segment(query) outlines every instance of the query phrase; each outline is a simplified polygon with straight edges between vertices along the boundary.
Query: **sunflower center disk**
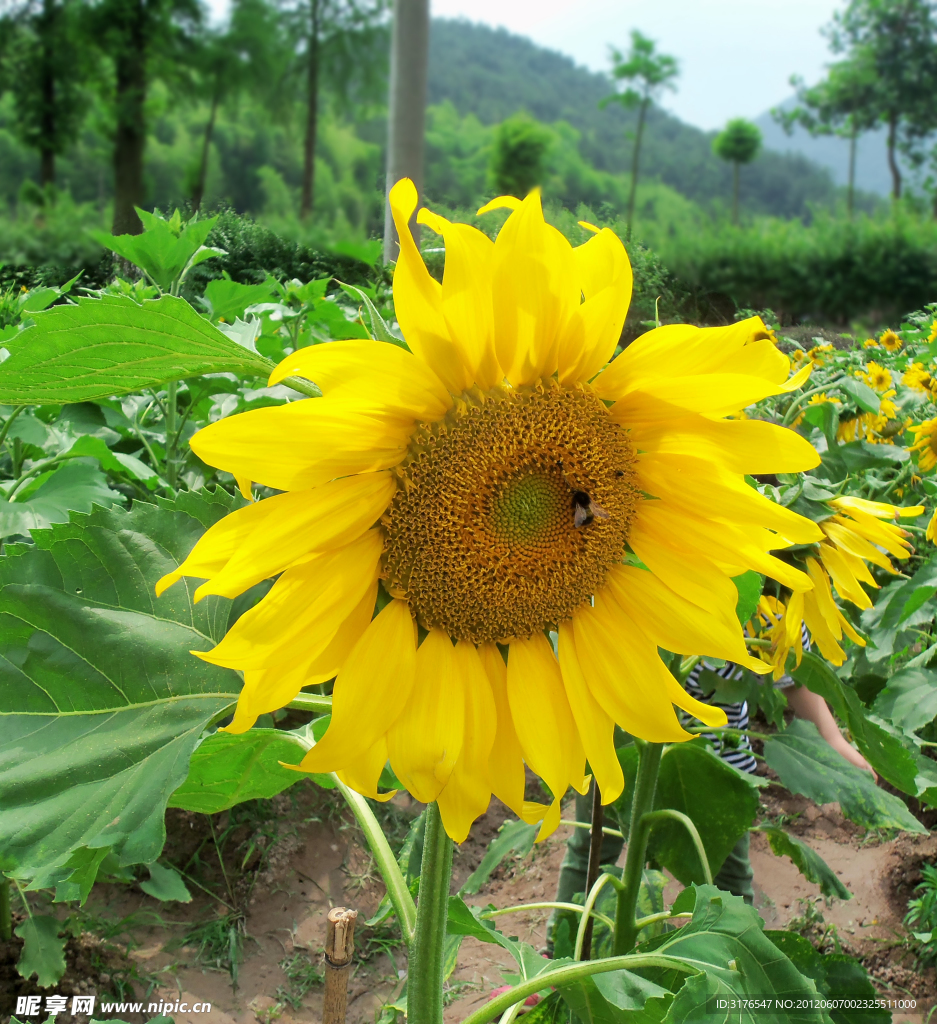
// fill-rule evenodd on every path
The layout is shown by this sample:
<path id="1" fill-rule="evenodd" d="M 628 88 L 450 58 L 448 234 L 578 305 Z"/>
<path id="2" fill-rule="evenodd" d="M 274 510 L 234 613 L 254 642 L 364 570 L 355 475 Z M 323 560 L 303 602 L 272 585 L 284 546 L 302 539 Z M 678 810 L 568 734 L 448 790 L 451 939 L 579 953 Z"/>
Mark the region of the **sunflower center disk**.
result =
<path id="1" fill-rule="evenodd" d="M 601 587 L 609 568 L 621 560 L 640 494 L 637 485 L 634 449 L 624 430 L 611 421 L 603 404 L 588 390 L 563 388 L 553 383 L 516 391 L 505 389 L 465 394 L 443 422 L 418 427 L 408 454 L 397 471 L 400 486 L 382 522 L 387 537 L 382 572 L 391 593 L 408 600 L 422 627 L 443 629 L 453 637 L 481 642 L 527 636 L 565 620 Z"/>

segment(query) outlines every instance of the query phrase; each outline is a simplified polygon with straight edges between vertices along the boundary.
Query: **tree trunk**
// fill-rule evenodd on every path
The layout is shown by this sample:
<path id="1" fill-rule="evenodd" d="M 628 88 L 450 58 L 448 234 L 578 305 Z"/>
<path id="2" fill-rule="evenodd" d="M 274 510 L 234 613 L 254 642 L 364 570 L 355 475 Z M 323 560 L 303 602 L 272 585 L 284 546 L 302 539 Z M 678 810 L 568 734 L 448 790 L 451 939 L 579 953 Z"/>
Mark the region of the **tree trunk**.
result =
<path id="1" fill-rule="evenodd" d="M 847 211 L 849 219 L 852 219 L 854 211 L 855 174 L 857 143 L 858 132 L 854 128 L 850 137 L 850 146 L 848 176 L 847 195 Z"/>
<path id="2" fill-rule="evenodd" d="M 896 201 L 901 198 L 902 182 L 901 170 L 898 166 L 896 156 L 897 114 L 892 113 L 889 120 L 887 143 L 887 151 L 888 163 L 892 178 L 893 185 L 892 190 L 892 199 Z"/>
<path id="3" fill-rule="evenodd" d="M 216 84 L 216 88 L 213 95 L 209 118 L 204 133 L 202 151 L 197 182 L 192 197 L 193 208 L 194 212 L 198 213 L 204 195 L 207 179 L 207 173 L 211 141 L 218 108 L 220 100 L 220 86 Z"/>
<path id="4" fill-rule="evenodd" d="M 315 153 L 316 147 L 319 69 L 319 0 L 310 0 L 311 17 L 307 71 L 307 114 L 304 144 L 304 161 L 300 217 L 305 220 L 311 214 L 314 194 L 315 174 Z"/>
<path id="5" fill-rule="evenodd" d="M 733 163 L 733 194 L 732 221 L 733 225 L 737 226 L 739 221 L 738 215 L 739 209 L 739 190 L 740 168 L 740 162 L 736 159 Z"/>
<path id="6" fill-rule="evenodd" d="M 640 104 L 633 154 L 630 190 L 627 211 L 627 240 L 631 241 L 639 170 L 639 162 L 646 112 L 650 97 L 645 97 Z"/>
<path id="7" fill-rule="evenodd" d="M 425 113 L 427 94 L 429 27 L 429 0 L 396 0 L 391 48 L 386 190 L 388 194 L 395 183 L 406 176 L 413 180 L 418 192 L 422 194 L 424 147 Z M 384 262 L 396 261 L 399 245 L 388 203 L 385 207 Z M 410 227 L 418 239 L 418 229 L 414 217 Z"/>
<path id="8" fill-rule="evenodd" d="M 55 78 L 54 43 L 57 13 L 55 7 L 55 0 L 43 0 L 43 11 L 41 19 L 42 52 L 41 59 L 41 139 L 39 148 L 40 152 L 40 186 L 44 189 L 55 182 L 55 140 L 56 130 L 55 105 L 56 101 Z"/>
<path id="9" fill-rule="evenodd" d="M 143 201 L 143 159 L 146 137 L 146 129 L 144 107 L 146 95 L 146 27 L 142 0 L 138 0 L 129 8 L 132 13 L 125 29 L 124 44 L 116 56 L 116 124 L 114 153 L 115 195 L 112 234 L 138 234 L 142 232 L 142 224 L 135 210 Z"/>

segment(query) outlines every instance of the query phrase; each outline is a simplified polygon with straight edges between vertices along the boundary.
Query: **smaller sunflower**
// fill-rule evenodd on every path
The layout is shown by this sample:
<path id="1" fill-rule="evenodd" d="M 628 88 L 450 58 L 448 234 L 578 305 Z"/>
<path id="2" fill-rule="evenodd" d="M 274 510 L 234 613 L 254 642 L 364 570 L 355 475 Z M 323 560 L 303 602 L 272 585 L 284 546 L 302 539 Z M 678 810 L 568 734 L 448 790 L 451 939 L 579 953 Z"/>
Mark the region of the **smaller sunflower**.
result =
<path id="1" fill-rule="evenodd" d="M 932 382 L 930 374 L 921 362 L 913 362 L 905 371 L 902 377 L 902 383 L 907 387 L 920 393 L 928 393 Z"/>
<path id="2" fill-rule="evenodd" d="M 935 511 L 926 529 L 926 539 L 937 545 L 937 508 Z"/>
<path id="3" fill-rule="evenodd" d="M 874 338 L 869 337 L 863 343 L 863 348 L 875 348 L 879 347 L 878 341 Z"/>
<path id="4" fill-rule="evenodd" d="M 889 329 L 883 332 L 879 339 L 881 346 L 889 352 L 896 352 L 902 347 L 903 342 L 900 336 L 894 331 Z"/>
<path id="5" fill-rule="evenodd" d="M 873 361 L 871 361 L 866 364 L 865 372 L 857 371 L 857 375 L 874 390 L 881 392 L 887 391 L 892 385 L 892 374 L 888 369 Z"/>
<path id="6" fill-rule="evenodd" d="M 826 363 L 825 354 L 834 350 L 833 344 L 821 344 L 810 349 L 806 354 L 810 360 L 814 370 L 821 367 Z"/>
<path id="7" fill-rule="evenodd" d="M 773 667 L 775 681 L 783 675 L 789 653 L 794 650 L 797 665 L 801 659 L 800 632 L 802 621 L 825 658 L 835 665 L 843 664 L 846 656 L 840 644 L 844 635 L 861 647 L 865 643 L 836 603 L 832 593 L 862 609 L 870 608 L 873 602 L 861 584 L 879 589 L 866 564 L 871 563 L 893 574 L 898 574 L 888 555 L 904 561 L 911 554 L 909 534 L 898 526 L 882 520 L 915 517 L 923 513 L 923 506 L 901 507 L 848 496 L 829 501 L 828 505 L 834 514 L 818 523 L 825 537 L 816 547 L 816 554 L 805 558 L 805 569 L 814 586 L 812 590 L 791 594 L 786 602 L 763 598 L 757 615 L 749 627 L 757 635 L 771 641 L 771 648 L 758 648 L 757 655 Z"/>
<path id="8" fill-rule="evenodd" d="M 921 472 L 926 472 L 934 468 L 937 463 L 937 418 L 924 421 L 920 424 L 910 426 L 916 442 L 910 446 L 910 450 L 917 452 L 918 465 Z"/>
<path id="9" fill-rule="evenodd" d="M 927 340 L 928 344 L 936 340 L 937 340 L 937 318 L 931 325 Z"/>

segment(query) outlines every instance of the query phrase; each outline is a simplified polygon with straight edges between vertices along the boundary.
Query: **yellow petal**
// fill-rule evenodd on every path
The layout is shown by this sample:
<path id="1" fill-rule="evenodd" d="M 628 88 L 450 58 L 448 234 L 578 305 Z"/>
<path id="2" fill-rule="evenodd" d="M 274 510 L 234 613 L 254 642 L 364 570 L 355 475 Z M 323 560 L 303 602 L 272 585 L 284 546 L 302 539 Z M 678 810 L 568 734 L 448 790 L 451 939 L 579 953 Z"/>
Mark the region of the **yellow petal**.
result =
<path id="1" fill-rule="evenodd" d="M 412 618 L 407 602 L 394 599 L 372 621 L 348 656 L 335 682 L 332 700 L 332 717 L 325 735 L 304 757 L 301 766 L 306 771 L 326 772 L 344 768 L 363 757 L 371 746 L 385 736 L 409 700 L 414 684 L 416 668 L 416 647 Z"/>
<path id="2" fill-rule="evenodd" d="M 358 605 L 339 627 L 331 641 L 318 656 L 291 663 L 280 664 L 268 669 L 249 670 L 244 673 L 244 681 L 233 720 L 224 731 L 239 735 L 253 727 L 259 715 L 283 708 L 298 695 L 302 688 L 322 683 L 335 678 L 348 655 L 371 621 L 376 598 L 377 584 L 376 579 Z"/>
<path id="3" fill-rule="evenodd" d="M 632 625 L 622 611 L 585 607 L 579 609 L 573 616 L 575 645 L 582 671 L 597 702 L 614 721 L 631 734 L 653 742 L 677 742 L 692 738 L 679 723 L 668 694 L 670 674 L 661 662 L 656 649 L 639 630 Z"/>
<path id="4" fill-rule="evenodd" d="M 391 189 L 388 198 L 400 245 L 399 257 L 395 268 L 393 286 L 395 312 L 402 332 L 411 350 L 430 367 L 452 393 L 459 393 L 471 385 L 471 376 L 450 336 L 443 312 L 441 286 L 428 272 L 410 231 L 409 221 L 418 203 L 417 191 L 411 179 L 401 179 Z"/>
<path id="5" fill-rule="evenodd" d="M 417 650 L 415 682 L 410 699 L 388 732 L 388 747 L 392 766 L 398 778 L 416 799 L 424 803 L 435 801 L 449 779 L 462 748 L 465 724 L 465 682 L 462 670 L 462 659 L 457 655 L 448 635 L 437 629 L 432 629 Z"/>
<path id="6" fill-rule="evenodd" d="M 276 495 L 233 512 L 207 531 L 179 569 L 164 580 L 183 575 L 209 576 L 209 581 L 195 591 L 196 602 L 211 593 L 233 598 L 258 582 L 274 575 L 310 553 L 342 547 L 361 536 L 376 523 L 396 490 L 396 482 L 388 472 L 344 478 L 327 483 L 316 489 Z M 225 553 L 228 558 L 219 566 Z M 204 572 L 210 566 L 214 571 Z"/>
<path id="7" fill-rule="evenodd" d="M 852 510 L 858 510 L 874 517 L 886 519 L 893 519 L 897 517 L 916 517 L 924 513 L 926 507 L 922 506 L 900 507 L 881 502 L 876 502 L 849 495 L 844 495 L 829 502 L 831 505 L 839 509 Z"/>
<path id="8" fill-rule="evenodd" d="M 624 790 L 624 778 L 614 745 L 614 722 L 593 697 L 583 674 L 576 651 L 572 622 L 566 621 L 560 624 L 558 648 L 564 688 L 585 752 L 590 767 L 600 791 L 602 804 L 607 804 L 616 800 Z"/>
<path id="9" fill-rule="evenodd" d="M 546 783 L 556 800 L 561 800 L 570 784 L 582 784 L 585 757 L 564 688 L 561 671 L 548 640 L 539 632 L 528 639 L 511 641 L 507 666 L 507 694 L 512 717 L 525 761 Z"/>
<path id="10" fill-rule="evenodd" d="M 272 386 L 289 376 L 297 375 L 314 382 L 326 397 L 336 391 L 345 391 L 349 397 L 366 398 L 369 404 L 384 408 L 389 414 L 413 421 L 435 420 L 441 418 L 451 406 L 451 397 L 440 379 L 424 361 L 397 345 L 369 340 L 348 340 L 307 346 L 284 358 L 271 373 L 268 383 Z"/>
<path id="11" fill-rule="evenodd" d="M 492 297 L 492 283 L 494 244 L 485 234 L 467 225 L 455 224 L 423 208 L 417 219 L 443 236 L 446 250 L 442 290 L 442 308 L 450 336 L 457 345 L 475 383 L 485 391 L 502 380 L 503 375 L 495 354 Z"/>
<path id="12" fill-rule="evenodd" d="M 476 217 L 495 210 L 504 209 L 517 210 L 521 205 L 521 200 L 513 196 L 501 196 L 495 198 L 477 210 Z"/>
<path id="13" fill-rule="evenodd" d="M 606 577 L 605 591 L 618 604 L 632 622 L 657 646 L 672 652 L 688 655 L 706 655 L 735 662 L 760 672 L 767 667 L 749 656 L 733 603 L 720 606 L 713 601 L 708 609 L 703 609 L 671 590 L 651 572 L 631 566 L 614 566 Z"/>
<path id="14" fill-rule="evenodd" d="M 489 775 L 494 794 L 521 818 L 524 814 L 525 774 L 523 756 L 511 715 L 507 694 L 507 668 L 500 652 L 495 644 L 485 644 L 477 649 L 492 691 L 496 712 L 496 735 L 489 757 Z"/>
<path id="15" fill-rule="evenodd" d="M 641 490 L 685 511 L 692 512 L 703 506 L 710 510 L 713 518 L 755 524 L 774 530 L 791 542 L 803 544 L 819 542 L 824 535 L 816 523 L 768 499 L 746 483 L 743 479 L 704 459 L 656 453 L 640 455 L 637 466 Z"/>
<path id="16" fill-rule="evenodd" d="M 812 642 L 817 646 L 825 659 L 836 665 L 842 665 L 845 661 L 845 653 L 837 641 L 842 636 L 838 627 L 834 633 L 824 616 L 817 598 L 817 587 L 814 591 L 802 595 L 804 602 L 802 617 L 810 633 Z"/>
<path id="17" fill-rule="evenodd" d="M 353 611 L 377 578 L 378 564 L 383 547 L 383 536 L 381 530 L 371 530 L 363 537 L 338 551 L 324 553 L 284 572 L 267 595 L 254 607 L 242 615 L 218 645 L 211 652 L 192 652 L 209 663 L 242 670 L 265 668 L 292 660 L 315 657 L 325 649 L 343 622 Z"/>
<path id="18" fill-rule="evenodd" d="M 746 345 L 768 337 L 767 331 L 760 318 L 754 317 L 726 327 L 702 328 L 685 325 L 667 325 L 657 328 L 638 338 L 621 353 L 596 380 L 593 385 L 601 398 L 614 401 L 644 378 L 653 378 L 660 374 L 661 366 L 677 366 L 687 375 L 712 373 L 725 370 Z"/>
<path id="19" fill-rule="evenodd" d="M 259 482 L 275 489 L 288 491 L 311 488 L 337 477 L 386 469 L 396 465 L 405 455 L 412 428 L 374 412 L 364 412 L 355 408 L 342 396 L 330 398 L 304 399 L 282 406 L 261 408 L 223 419 L 199 430 L 190 440 L 190 446 L 197 456 L 209 465 Z"/>
<path id="20" fill-rule="evenodd" d="M 490 685 L 478 653 L 471 642 L 460 641 L 455 648 L 456 656 L 460 660 L 465 686 L 465 729 L 461 752 L 450 777 L 437 799 L 444 826 L 449 836 L 460 844 L 465 840 L 475 819 L 485 812 L 490 802 L 492 789 L 489 777 L 489 757 L 495 740 L 496 728 L 496 708 Z"/>
<path id="21" fill-rule="evenodd" d="M 359 760 L 336 773 L 341 781 L 355 791 L 363 795 L 382 802 L 388 801 L 397 793 L 396 789 L 381 793 L 378 789 L 378 781 L 387 761 L 387 741 L 382 736 Z"/>
<path id="22" fill-rule="evenodd" d="M 507 378 L 514 386 L 530 383 L 539 378 L 549 376 L 556 370 L 560 333 L 579 303 L 580 296 L 570 244 L 557 231 L 543 221 L 539 192 L 531 193 L 505 223 L 496 239 L 493 280 L 495 347 L 499 363 Z"/>
<path id="23" fill-rule="evenodd" d="M 616 405 L 611 411 L 612 418 L 631 427 L 632 440 L 640 450 L 653 453 L 688 455 L 711 460 L 730 472 L 751 474 L 798 472 L 814 468 L 820 463 L 820 456 L 809 442 L 794 431 L 774 424 L 752 419 L 725 421 L 714 421 L 700 415 L 669 422 L 641 424 L 619 420 Z"/>
<path id="24" fill-rule="evenodd" d="M 827 543 L 822 543 L 819 547 L 820 557 L 823 565 L 828 571 L 838 593 L 845 600 L 849 600 L 859 607 L 864 609 L 872 606 L 872 601 L 856 579 L 849 565 L 843 557 L 842 553 Z"/>

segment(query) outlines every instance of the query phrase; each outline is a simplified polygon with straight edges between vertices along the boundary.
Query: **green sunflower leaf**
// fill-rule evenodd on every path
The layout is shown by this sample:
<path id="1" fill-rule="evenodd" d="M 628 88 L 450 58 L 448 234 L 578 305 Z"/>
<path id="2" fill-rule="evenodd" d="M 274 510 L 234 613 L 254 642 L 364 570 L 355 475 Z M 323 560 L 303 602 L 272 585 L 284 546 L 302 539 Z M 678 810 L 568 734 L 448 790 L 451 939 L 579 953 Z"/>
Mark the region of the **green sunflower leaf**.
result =
<path id="1" fill-rule="evenodd" d="M 761 832 L 767 835 L 772 852 L 779 856 L 788 856 L 801 873 L 806 879 L 819 885 L 821 892 L 824 896 L 847 900 L 852 898 L 852 894 L 839 879 L 833 870 L 812 848 L 797 837 L 790 834 L 775 824 L 763 824 L 751 830 Z"/>
<path id="2" fill-rule="evenodd" d="M 140 887 L 144 892 L 158 900 L 164 902 L 172 901 L 186 903 L 191 902 L 192 896 L 178 872 L 173 867 L 166 867 L 157 863 L 148 864 L 150 878 L 140 883 Z"/>
<path id="3" fill-rule="evenodd" d="M 901 730 L 912 733 L 933 721 L 937 716 L 937 671 L 919 667 L 915 668 L 904 668 L 888 679 L 886 684 L 876 697 L 872 709 L 876 715 L 890 721 Z"/>
<path id="4" fill-rule="evenodd" d="M 130 512 L 97 508 L 89 514 L 73 514 L 70 522 L 34 533 L 35 545 L 9 545 L 0 561 L 0 807 L 0 853 L 13 859 L 15 877 L 30 879 L 68 862 L 77 850 L 111 847 L 121 865 L 156 861 L 165 840 L 164 811 L 169 797 L 185 780 L 190 756 L 205 728 L 235 703 L 242 683 L 235 672 L 204 663 L 187 652 L 210 649 L 224 634 L 241 604 L 213 596 L 195 605 L 189 584 L 181 582 L 156 599 L 154 583 L 182 561 L 204 531 L 236 505 L 235 499 L 221 491 L 184 494 L 159 506 L 137 503 Z M 75 882 L 88 885 L 84 872 Z"/>
<path id="5" fill-rule="evenodd" d="M 804 795 L 818 804 L 838 802 L 844 815 L 866 828 L 895 828 L 923 834 L 927 832 L 901 800 L 877 786 L 871 774 L 847 761 L 822 738 L 812 722 L 796 719 L 785 730 L 765 741 L 764 755 L 768 764 L 778 775 L 782 784 L 792 792 Z"/>
<path id="6" fill-rule="evenodd" d="M 16 970 L 23 978 L 28 979 L 35 975 L 39 986 L 47 988 L 57 983 L 65 972 L 66 967 L 64 955 L 65 937 L 59 935 L 63 925 L 51 916 L 30 916 L 15 929 L 15 934 L 24 940 L 24 945 Z"/>
<path id="7" fill-rule="evenodd" d="M 274 364 L 228 338 L 181 298 L 165 295 L 139 304 L 128 297 L 111 296 L 101 299 L 81 298 L 75 305 L 60 305 L 34 315 L 35 323 L 6 345 L 12 353 L 0 366 L 0 405 L 82 402 L 132 392 L 207 373 L 228 372 L 267 376 Z"/>

